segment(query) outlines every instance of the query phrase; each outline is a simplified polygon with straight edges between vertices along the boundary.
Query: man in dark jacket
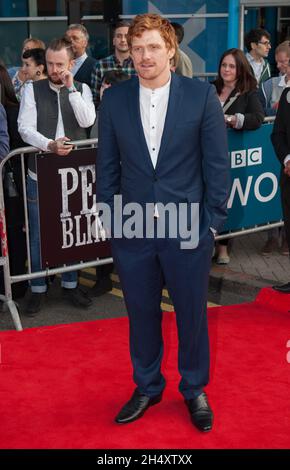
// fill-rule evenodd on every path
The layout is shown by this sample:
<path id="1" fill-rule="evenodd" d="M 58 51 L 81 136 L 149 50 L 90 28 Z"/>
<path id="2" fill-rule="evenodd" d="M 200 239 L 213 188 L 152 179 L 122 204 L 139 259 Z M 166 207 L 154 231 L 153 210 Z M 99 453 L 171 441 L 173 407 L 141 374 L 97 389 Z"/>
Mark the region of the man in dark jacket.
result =
<path id="1" fill-rule="evenodd" d="M 97 162 L 97 196 L 100 209 L 107 210 L 108 220 L 103 223 L 106 230 L 114 217 L 111 243 L 113 256 L 121 282 L 129 317 L 130 329 L 130 350 L 136 388 L 131 398 L 116 417 L 116 423 L 125 424 L 142 417 L 149 407 L 161 401 L 166 382 L 160 369 L 163 353 L 160 300 L 165 281 L 175 306 L 179 341 L 179 370 L 181 377 L 179 389 L 184 398 L 193 424 L 203 433 L 212 429 L 213 415 L 204 389 L 209 379 L 209 354 L 206 309 L 208 279 L 215 234 L 225 221 L 230 179 L 226 132 L 222 110 L 213 87 L 207 83 L 170 73 L 170 60 L 174 57 L 177 47 L 175 32 L 169 21 L 155 14 L 136 15 L 129 29 L 127 39 L 138 76 L 107 89 L 100 105 L 99 124 L 99 144 Z M 133 230 L 128 215 L 135 211 L 138 215 Z M 115 208 L 115 195 L 121 204 Z M 189 235 L 191 241 L 183 243 Z M 165 205 L 169 218 L 164 214 Z"/>
<path id="2" fill-rule="evenodd" d="M 90 88 L 91 84 L 91 78 L 92 72 L 96 63 L 96 59 L 92 57 L 87 55 L 86 50 L 88 46 L 89 39 L 89 35 L 87 29 L 81 24 L 71 24 L 66 32 L 66 37 L 68 37 L 72 44 L 72 49 L 74 53 L 74 57 L 75 61 L 71 71 L 73 75 L 75 80 L 82 83 L 86 83 Z"/>
<path id="3" fill-rule="evenodd" d="M 286 237 L 289 249 L 290 249 L 290 89 L 286 87 L 281 96 L 271 138 L 276 154 L 281 164 L 281 174 L 280 183 L 282 206 L 284 218 L 284 222 Z M 274 286 L 274 289 L 280 292 L 290 294 L 290 282 L 280 286 Z M 289 68 L 290 66 L 290 60 L 289 62 Z"/>

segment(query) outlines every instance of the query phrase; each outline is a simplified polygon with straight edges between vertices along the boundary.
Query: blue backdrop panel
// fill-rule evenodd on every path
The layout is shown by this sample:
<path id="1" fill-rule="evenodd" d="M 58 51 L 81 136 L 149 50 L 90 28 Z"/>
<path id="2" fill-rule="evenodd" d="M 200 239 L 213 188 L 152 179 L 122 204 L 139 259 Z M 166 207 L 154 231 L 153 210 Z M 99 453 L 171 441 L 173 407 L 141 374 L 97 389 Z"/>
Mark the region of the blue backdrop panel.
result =
<path id="1" fill-rule="evenodd" d="M 196 11 L 205 6 L 207 13 L 222 13 L 227 12 L 228 8 L 228 0 L 156 0 L 123 0 L 123 14 L 132 14 L 145 13 L 149 11 L 152 5 L 162 11 L 163 14 L 187 14 L 196 13 Z"/>
<path id="2" fill-rule="evenodd" d="M 228 17 L 202 17 L 182 18 L 178 17 L 169 19 L 180 23 L 184 26 L 185 32 L 184 40 L 181 45 L 181 49 L 188 54 L 192 62 L 194 72 L 202 73 L 207 72 L 216 72 L 220 57 L 227 48 L 227 37 Z M 219 14 L 228 12 L 228 0 L 220 0 L 216 1 L 212 0 L 142 0 L 123 0 L 123 15 L 132 15 L 149 12 L 157 13 L 163 15 L 184 15 L 197 14 L 201 15 L 210 14 Z"/>
<path id="3" fill-rule="evenodd" d="M 229 211 L 228 221 L 224 227 L 224 231 L 251 227 L 257 224 L 264 224 L 281 220 L 282 216 L 279 185 L 279 178 L 281 166 L 276 156 L 270 140 L 273 124 L 265 124 L 257 131 L 241 131 L 229 130 L 229 156 L 231 162 L 232 187 L 228 205 Z"/>

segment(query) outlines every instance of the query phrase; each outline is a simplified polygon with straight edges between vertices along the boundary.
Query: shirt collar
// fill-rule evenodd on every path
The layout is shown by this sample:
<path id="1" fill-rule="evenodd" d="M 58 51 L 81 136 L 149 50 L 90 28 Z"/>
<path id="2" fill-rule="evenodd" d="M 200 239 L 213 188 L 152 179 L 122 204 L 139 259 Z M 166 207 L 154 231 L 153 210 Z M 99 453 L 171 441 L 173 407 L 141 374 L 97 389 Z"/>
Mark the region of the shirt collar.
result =
<path id="1" fill-rule="evenodd" d="M 161 96 L 167 93 L 171 83 L 171 73 L 169 79 L 167 83 L 161 87 L 153 89 L 146 87 L 144 87 L 140 82 L 140 91 L 143 93 L 141 94 L 150 95 L 154 92 L 154 94 L 157 96 Z"/>
<path id="2" fill-rule="evenodd" d="M 64 87 L 64 85 L 63 84 L 59 85 L 53 84 L 50 80 L 49 82 L 49 86 L 53 91 L 58 92 L 59 92 L 62 87 Z"/>
<path id="3" fill-rule="evenodd" d="M 248 52 L 247 54 L 246 52 L 246 56 L 251 65 L 255 65 L 258 66 L 256 65 L 264 66 L 265 62 L 265 61 L 262 57 L 262 61 L 261 62 L 257 62 L 252 55 Z"/>
<path id="4" fill-rule="evenodd" d="M 283 87 L 283 89 L 286 85 L 286 74 L 285 74 L 281 76 L 280 79 L 279 83 L 278 84 L 279 87 Z"/>
<path id="5" fill-rule="evenodd" d="M 124 59 L 123 63 L 121 64 L 121 63 L 118 58 L 117 58 L 115 54 L 112 54 L 113 61 L 117 64 L 121 65 L 127 64 L 127 63 L 132 61 L 131 57 L 129 55 L 128 58 Z"/>
<path id="6" fill-rule="evenodd" d="M 74 58 L 75 64 L 76 65 L 78 65 L 83 63 L 86 59 L 88 57 L 86 51 L 84 54 L 79 57 L 75 59 Z"/>

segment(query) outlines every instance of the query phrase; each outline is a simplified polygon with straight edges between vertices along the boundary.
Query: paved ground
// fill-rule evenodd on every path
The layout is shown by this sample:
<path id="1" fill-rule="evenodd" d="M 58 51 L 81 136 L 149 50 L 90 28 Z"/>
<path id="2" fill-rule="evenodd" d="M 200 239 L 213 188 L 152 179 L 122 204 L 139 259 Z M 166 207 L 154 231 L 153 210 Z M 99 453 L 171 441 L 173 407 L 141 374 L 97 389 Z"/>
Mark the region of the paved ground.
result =
<path id="1" fill-rule="evenodd" d="M 261 250 L 267 238 L 265 231 L 252 235 L 245 235 L 233 240 L 230 252 L 231 260 L 227 266 L 219 266 L 213 261 L 210 277 L 210 283 L 208 299 L 210 303 L 225 305 L 240 303 L 253 300 L 261 288 L 290 281 L 290 264 L 289 257 L 281 254 L 277 251 L 268 256 L 261 256 Z M 40 315 L 33 318 L 27 318 L 22 313 L 27 298 L 19 300 L 19 309 L 21 316 L 21 321 L 24 328 L 53 324 L 95 320 L 99 318 L 110 318 L 122 315 L 127 315 L 117 274 L 112 274 L 113 286 L 112 292 L 98 298 L 93 298 L 93 304 L 88 310 L 79 310 L 65 303 L 61 296 L 61 291 L 58 278 L 55 280 L 48 293 L 46 303 Z M 94 282 L 94 269 L 83 271 L 80 279 L 82 286 L 89 291 Z M 14 328 L 9 311 L 0 311 L 0 331 Z M 168 293 L 164 289 L 162 308 L 167 311 L 173 309 Z"/>
<path id="2" fill-rule="evenodd" d="M 289 257 L 281 254 L 278 250 L 273 252 L 271 255 L 264 256 L 260 253 L 267 239 L 267 232 L 260 232 L 252 235 L 246 235 L 233 239 L 231 243 L 230 254 L 230 263 L 226 266 L 218 266 L 213 261 L 210 286 L 224 296 L 229 292 L 234 296 L 240 296 L 242 301 L 253 300 L 262 287 L 282 284 L 290 281 L 290 262 Z M 221 297 L 219 303 L 223 304 Z"/>

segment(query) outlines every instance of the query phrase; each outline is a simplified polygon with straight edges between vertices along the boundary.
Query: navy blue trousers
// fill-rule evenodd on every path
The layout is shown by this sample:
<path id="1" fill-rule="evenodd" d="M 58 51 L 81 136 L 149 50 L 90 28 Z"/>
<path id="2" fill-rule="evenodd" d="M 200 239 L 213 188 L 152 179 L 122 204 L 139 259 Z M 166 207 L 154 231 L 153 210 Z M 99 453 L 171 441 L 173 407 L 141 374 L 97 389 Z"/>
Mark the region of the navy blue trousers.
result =
<path id="1" fill-rule="evenodd" d="M 181 378 L 179 386 L 179 390 L 186 399 L 194 398 L 200 394 L 209 379 L 209 346 L 207 322 L 207 304 L 208 282 L 214 239 L 213 234 L 209 231 L 200 241 L 196 249 L 181 249 L 179 239 L 112 239 L 112 253 L 120 279 L 129 318 L 130 334 L 130 351 L 133 368 L 133 378 L 140 391 L 151 397 L 160 393 L 165 388 L 165 380 L 161 371 L 161 366 L 163 351 L 161 300 L 164 282 L 167 288 L 175 308 L 179 342 L 178 351 L 178 367 Z"/>

